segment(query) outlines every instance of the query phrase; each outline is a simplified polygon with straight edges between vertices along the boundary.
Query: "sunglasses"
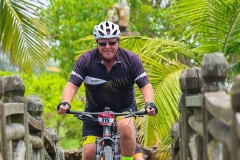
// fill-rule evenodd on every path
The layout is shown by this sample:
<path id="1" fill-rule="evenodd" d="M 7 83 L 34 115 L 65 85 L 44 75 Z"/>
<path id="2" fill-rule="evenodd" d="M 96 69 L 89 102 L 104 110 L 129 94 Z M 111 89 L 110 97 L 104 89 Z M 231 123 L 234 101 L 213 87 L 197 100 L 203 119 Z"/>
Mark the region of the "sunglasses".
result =
<path id="1" fill-rule="evenodd" d="M 113 46 L 118 42 L 116 41 L 112 41 L 114 42 L 109 41 L 111 42 L 98 42 L 99 45 L 102 46 L 106 46 L 107 44 L 107 43 L 111 46 Z"/>

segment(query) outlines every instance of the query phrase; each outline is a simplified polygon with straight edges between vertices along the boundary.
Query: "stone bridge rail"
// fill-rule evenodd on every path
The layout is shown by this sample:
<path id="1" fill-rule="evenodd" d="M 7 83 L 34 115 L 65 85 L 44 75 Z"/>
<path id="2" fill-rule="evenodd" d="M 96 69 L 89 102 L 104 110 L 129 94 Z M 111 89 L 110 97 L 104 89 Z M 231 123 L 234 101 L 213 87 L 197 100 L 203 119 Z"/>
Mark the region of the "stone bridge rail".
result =
<path id="1" fill-rule="evenodd" d="M 25 90 L 25 86 L 20 76 L 5 76 L 0 78 L 0 125 L 1 123 L 0 132 L 0 160 L 65 160 L 64 153 L 61 148 L 57 146 L 58 136 L 55 129 L 45 126 L 43 121 L 41 115 L 43 111 L 43 104 L 40 98 L 36 95 L 31 95 L 26 98 L 24 96 Z"/>
<path id="2" fill-rule="evenodd" d="M 206 54 L 203 58 L 201 68 L 192 68 L 183 70 L 179 80 L 182 93 L 179 103 L 179 108 L 180 114 L 178 122 L 172 125 L 171 133 L 172 139 L 171 150 L 172 160 L 240 160 L 240 84 L 240 75 L 236 76 L 234 83 L 229 95 L 227 92 L 227 87 L 225 86 L 225 82 L 228 72 L 227 62 L 222 53 L 214 53 L 212 54 Z"/>

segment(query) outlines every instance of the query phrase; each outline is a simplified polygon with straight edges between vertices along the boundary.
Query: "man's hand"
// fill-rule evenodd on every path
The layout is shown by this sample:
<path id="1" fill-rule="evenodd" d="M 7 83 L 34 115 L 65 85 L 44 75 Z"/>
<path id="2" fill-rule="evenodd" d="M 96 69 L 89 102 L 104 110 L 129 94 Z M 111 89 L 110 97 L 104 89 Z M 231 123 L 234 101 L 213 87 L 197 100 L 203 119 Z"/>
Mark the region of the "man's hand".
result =
<path id="1" fill-rule="evenodd" d="M 146 102 L 145 105 L 145 109 L 147 112 L 149 116 L 154 116 L 158 113 L 158 109 L 157 108 L 154 104 L 153 102 Z"/>
<path id="2" fill-rule="evenodd" d="M 67 110 L 69 110 L 71 107 L 69 103 L 67 102 L 61 102 L 57 107 L 58 112 L 56 113 L 61 114 L 65 114 Z"/>

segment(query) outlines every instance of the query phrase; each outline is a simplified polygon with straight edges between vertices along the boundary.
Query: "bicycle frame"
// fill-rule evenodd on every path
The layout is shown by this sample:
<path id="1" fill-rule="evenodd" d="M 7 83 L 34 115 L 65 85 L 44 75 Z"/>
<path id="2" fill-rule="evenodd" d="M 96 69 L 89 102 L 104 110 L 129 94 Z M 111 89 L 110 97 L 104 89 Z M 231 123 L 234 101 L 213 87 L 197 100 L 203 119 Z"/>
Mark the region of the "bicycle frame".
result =
<path id="1" fill-rule="evenodd" d="M 120 159 L 120 155 L 118 153 L 118 148 L 119 136 L 118 136 L 116 128 L 117 128 L 114 114 L 111 113 L 110 108 L 105 108 L 104 112 L 100 113 L 98 116 L 98 118 L 99 124 L 103 126 L 103 137 L 101 138 L 97 138 L 96 143 L 96 160 L 100 160 L 101 155 L 102 156 L 104 157 L 106 153 L 106 151 L 103 151 L 101 154 L 101 145 L 102 141 L 104 146 L 102 148 L 109 146 L 113 149 L 113 156 L 114 160 L 118 160 Z M 111 128 L 111 127 L 113 127 L 112 131 Z M 112 153 L 107 153 L 110 154 Z"/>
<path id="2" fill-rule="evenodd" d="M 129 113 L 117 113 L 110 111 L 110 108 L 106 107 L 105 107 L 103 112 L 82 112 L 72 111 L 68 110 L 66 113 L 70 114 L 74 114 L 78 119 L 83 121 L 86 119 L 90 119 L 96 121 L 96 119 L 99 123 L 99 124 L 103 126 L 103 136 L 96 139 L 96 152 L 95 159 L 98 160 L 102 160 L 101 157 L 105 160 L 120 160 L 121 156 L 118 152 L 119 148 L 119 136 L 117 130 L 116 117 L 119 116 L 123 116 L 127 118 L 134 116 L 134 117 L 142 115 L 146 115 L 147 113 L 146 111 L 134 112 L 130 111 Z M 97 119 L 93 117 L 93 116 L 97 116 Z M 103 144 L 103 146 L 100 145 Z"/>

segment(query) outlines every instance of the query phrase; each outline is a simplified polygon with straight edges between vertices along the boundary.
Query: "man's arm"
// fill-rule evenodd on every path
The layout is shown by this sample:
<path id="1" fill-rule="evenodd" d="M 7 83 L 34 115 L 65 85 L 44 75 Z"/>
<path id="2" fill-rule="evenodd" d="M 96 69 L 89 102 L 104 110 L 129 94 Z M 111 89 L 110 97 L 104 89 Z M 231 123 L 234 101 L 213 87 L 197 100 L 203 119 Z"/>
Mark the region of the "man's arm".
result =
<path id="1" fill-rule="evenodd" d="M 141 90 L 144 100 L 145 103 L 149 102 L 153 102 L 154 100 L 154 92 L 151 84 L 149 83 L 147 84 L 141 88 Z"/>
<path id="2" fill-rule="evenodd" d="M 154 99 L 154 92 L 151 84 L 149 83 L 147 84 L 141 88 L 140 89 L 142 93 L 144 100 L 145 104 L 152 103 L 153 105 Z M 146 105 L 146 111 L 147 111 L 149 116 L 155 116 L 156 114 L 156 112 L 154 108 L 153 108 L 150 110 Z"/>
<path id="3" fill-rule="evenodd" d="M 67 82 L 67 83 L 62 93 L 62 102 L 66 102 L 70 104 L 72 101 L 74 97 L 74 96 L 77 91 L 79 87 L 78 87 L 72 83 L 71 82 Z M 70 106 L 66 105 L 60 105 L 58 112 L 58 114 L 63 114 L 68 110 Z"/>

